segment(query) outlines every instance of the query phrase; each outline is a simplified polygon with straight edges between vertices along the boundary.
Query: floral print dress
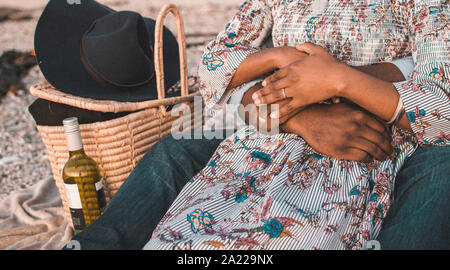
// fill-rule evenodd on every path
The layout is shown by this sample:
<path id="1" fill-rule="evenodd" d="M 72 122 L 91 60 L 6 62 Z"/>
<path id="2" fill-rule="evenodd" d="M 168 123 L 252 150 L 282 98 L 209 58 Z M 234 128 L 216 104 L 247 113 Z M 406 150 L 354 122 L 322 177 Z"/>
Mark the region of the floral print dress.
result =
<path id="1" fill-rule="evenodd" d="M 413 134 L 395 128 L 393 135 L 396 155 L 385 161 L 368 164 L 334 159 L 317 153 L 299 136 L 291 134 L 262 135 L 248 126 L 222 142 L 205 168 L 188 182 L 154 231 L 145 249 L 363 249 L 370 240 L 376 239 L 391 204 L 396 175 L 409 156 L 420 146 L 433 145 L 449 146 L 450 142 L 450 91 L 449 0 L 250 0 L 245 2 L 223 32 L 207 46 L 200 67 L 201 91 L 208 108 L 212 110 L 224 104 L 233 91 L 225 91 L 238 66 L 248 55 L 258 51 L 267 39 L 271 37 L 274 46 L 294 45 L 305 42 L 311 42 L 322 46 L 338 59 L 355 66 L 392 61 L 412 54 L 415 65 L 414 71 L 406 81 L 394 84 L 402 98 Z"/>

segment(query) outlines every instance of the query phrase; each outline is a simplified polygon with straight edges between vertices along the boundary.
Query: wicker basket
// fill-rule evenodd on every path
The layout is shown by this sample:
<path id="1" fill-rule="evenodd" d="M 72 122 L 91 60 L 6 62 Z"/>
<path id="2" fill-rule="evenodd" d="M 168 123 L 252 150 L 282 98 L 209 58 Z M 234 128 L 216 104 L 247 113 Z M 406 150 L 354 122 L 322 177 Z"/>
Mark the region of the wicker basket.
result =
<path id="1" fill-rule="evenodd" d="M 125 116 L 108 121 L 80 125 L 81 136 L 86 154 L 96 161 L 102 174 L 102 179 L 107 199 L 107 203 L 114 196 L 124 181 L 151 146 L 165 136 L 169 135 L 176 121 L 182 121 L 186 118 L 190 118 L 201 111 L 194 112 L 193 107 L 194 96 L 199 95 L 197 90 L 190 94 L 187 74 L 185 37 L 182 16 L 175 5 L 170 4 L 163 7 L 157 19 L 155 30 L 155 66 L 157 81 L 158 100 L 152 100 L 141 102 L 123 102 L 87 99 L 63 93 L 46 84 L 34 85 L 29 91 L 36 97 L 85 109 L 103 112 L 123 112 L 127 111 L 132 113 Z M 173 14 L 177 23 L 180 54 L 181 97 L 165 98 L 164 75 L 162 45 L 163 22 L 169 13 Z M 71 217 L 62 177 L 62 170 L 69 157 L 66 139 L 63 126 L 36 126 L 48 151 L 53 174 L 60 193 L 67 220 L 71 222 Z M 173 117 L 172 112 L 165 111 L 167 106 L 183 103 L 190 109 L 191 114 L 177 115 Z"/>

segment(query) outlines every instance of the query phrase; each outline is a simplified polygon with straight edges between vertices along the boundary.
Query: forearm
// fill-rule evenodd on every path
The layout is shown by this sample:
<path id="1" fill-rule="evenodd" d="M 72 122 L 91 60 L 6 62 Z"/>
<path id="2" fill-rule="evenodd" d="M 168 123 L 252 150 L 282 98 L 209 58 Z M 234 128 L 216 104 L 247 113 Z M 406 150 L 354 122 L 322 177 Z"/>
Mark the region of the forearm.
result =
<path id="1" fill-rule="evenodd" d="M 243 84 L 268 73 L 280 67 L 279 59 L 282 48 L 270 48 L 256 52 L 250 55 L 240 64 L 227 89 L 232 89 Z M 372 65 L 353 67 L 356 69 L 364 73 L 381 79 L 390 82 L 397 82 L 402 81 L 405 79 L 402 74 L 395 65 L 388 63 L 381 63 Z"/>
<path id="2" fill-rule="evenodd" d="M 339 96 L 343 97 L 355 103 L 373 114 L 386 121 L 389 121 L 395 113 L 400 95 L 392 83 L 379 78 L 377 78 L 359 70 L 342 65 L 344 66 L 340 71 L 340 76 Z M 403 115 L 398 124 L 403 128 L 411 130 L 409 122 L 405 114 Z M 396 77 L 396 75 L 392 75 L 391 77 Z"/>
<path id="3" fill-rule="evenodd" d="M 385 81 L 390 82 L 400 82 L 405 80 L 405 78 L 401 71 L 397 68 L 397 66 L 391 63 L 379 63 L 375 64 L 363 66 L 352 67 L 366 74 Z"/>
<path id="4" fill-rule="evenodd" d="M 236 71 L 228 87 L 229 90 L 252 80 L 267 74 L 273 71 L 287 66 L 306 56 L 305 54 L 295 49 L 295 47 L 285 46 L 265 49 L 251 54 L 242 61 Z"/>
<path id="5" fill-rule="evenodd" d="M 405 79 L 402 73 L 394 64 L 388 63 L 380 63 L 378 64 L 368 65 L 364 66 L 352 67 L 356 70 L 358 70 L 366 74 L 388 82 L 402 81 Z M 294 130 L 298 131 L 300 129 L 294 126 L 301 122 L 298 120 L 302 119 L 302 114 L 307 114 L 309 109 L 306 109 L 298 113 L 297 113 L 295 121 L 287 121 L 290 119 L 285 119 L 284 123 L 280 118 L 281 129 L 286 132 L 293 132 Z M 241 103 L 245 106 L 254 102 L 251 97 L 256 91 L 260 89 L 260 84 L 256 87 L 252 88 L 245 93 Z M 247 124 L 249 120 L 247 117 Z"/>
<path id="6" fill-rule="evenodd" d="M 275 57 L 274 50 L 272 47 L 271 49 L 267 49 L 256 52 L 250 55 L 243 61 L 241 63 L 235 73 L 227 89 L 232 89 L 237 87 L 254 79 L 259 77 L 272 71 L 276 68 L 275 63 Z"/>

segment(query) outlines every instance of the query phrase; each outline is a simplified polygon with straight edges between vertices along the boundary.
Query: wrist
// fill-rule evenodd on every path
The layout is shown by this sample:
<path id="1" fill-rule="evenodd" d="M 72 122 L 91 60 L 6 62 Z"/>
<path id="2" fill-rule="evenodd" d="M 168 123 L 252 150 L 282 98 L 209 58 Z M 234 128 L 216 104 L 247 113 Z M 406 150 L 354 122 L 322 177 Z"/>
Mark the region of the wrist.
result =
<path id="1" fill-rule="evenodd" d="M 267 56 L 267 60 L 269 64 L 272 68 L 273 70 L 281 68 L 280 60 L 283 52 L 283 47 L 277 47 L 273 48 L 270 48 L 266 50 Z"/>
<path id="2" fill-rule="evenodd" d="M 295 48 L 287 46 L 281 46 L 279 47 L 271 48 L 267 50 L 269 54 L 269 60 L 270 64 L 274 70 L 277 69 L 281 69 L 285 67 L 293 62 L 295 62 L 298 57 L 299 59 L 300 53 Z"/>
<path id="3" fill-rule="evenodd" d="M 281 130 L 288 133 L 293 133 L 295 134 L 303 137 L 306 133 L 307 129 L 308 117 L 313 106 L 309 106 L 292 117 L 280 126 Z"/>
<path id="4" fill-rule="evenodd" d="M 338 69 L 336 78 L 334 78 L 335 84 L 335 96 L 340 97 L 347 98 L 345 99 L 351 100 L 352 94 L 352 83 L 356 80 L 358 72 L 359 73 L 363 73 L 343 63 L 339 63 L 338 66 L 339 65 L 336 69 L 337 71 Z"/>

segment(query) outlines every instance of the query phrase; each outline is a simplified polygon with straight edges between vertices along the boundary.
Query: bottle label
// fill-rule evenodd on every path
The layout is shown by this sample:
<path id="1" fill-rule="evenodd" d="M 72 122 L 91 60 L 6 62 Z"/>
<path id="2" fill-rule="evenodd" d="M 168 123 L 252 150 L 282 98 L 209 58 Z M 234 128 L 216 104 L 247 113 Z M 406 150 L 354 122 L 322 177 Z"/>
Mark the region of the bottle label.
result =
<path id="1" fill-rule="evenodd" d="M 64 184 L 65 186 L 66 194 L 71 214 L 74 227 L 75 230 L 82 230 L 86 227 L 82 205 L 80 196 L 77 184 Z"/>

